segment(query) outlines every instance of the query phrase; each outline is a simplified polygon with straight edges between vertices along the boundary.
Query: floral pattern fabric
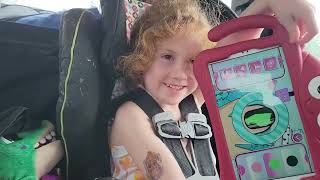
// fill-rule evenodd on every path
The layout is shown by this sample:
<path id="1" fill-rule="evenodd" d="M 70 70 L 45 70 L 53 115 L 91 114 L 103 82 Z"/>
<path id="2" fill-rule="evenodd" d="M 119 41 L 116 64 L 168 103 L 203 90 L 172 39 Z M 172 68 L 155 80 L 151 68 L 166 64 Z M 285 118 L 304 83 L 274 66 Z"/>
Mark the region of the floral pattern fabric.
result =
<path id="1" fill-rule="evenodd" d="M 147 8 L 152 5 L 149 3 L 143 2 L 139 0 L 125 0 L 125 4 L 126 20 L 126 25 L 127 39 L 130 40 L 130 35 L 133 24 L 135 22 L 136 18 L 140 16 L 145 10 Z"/>
<path id="2" fill-rule="evenodd" d="M 126 149 L 122 146 L 112 146 L 111 149 L 112 157 L 113 171 L 112 173 L 114 178 L 118 180 L 144 180 L 146 179 L 143 174 L 139 167 L 134 162 L 132 158 L 128 153 Z"/>

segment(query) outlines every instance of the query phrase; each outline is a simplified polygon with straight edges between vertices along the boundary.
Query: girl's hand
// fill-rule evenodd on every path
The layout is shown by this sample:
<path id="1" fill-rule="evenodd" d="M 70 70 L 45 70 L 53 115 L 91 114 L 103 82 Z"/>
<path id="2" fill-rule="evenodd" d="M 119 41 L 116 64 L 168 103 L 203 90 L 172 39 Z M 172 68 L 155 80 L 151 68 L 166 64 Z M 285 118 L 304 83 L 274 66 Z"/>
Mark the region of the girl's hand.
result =
<path id="1" fill-rule="evenodd" d="M 316 23 L 315 14 L 315 7 L 311 3 L 306 0 L 256 0 L 240 15 L 243 16 L 259 14 L 271 14 L 275 16 L 279 21 L 287 30 L 289 32 L 290 42 L 296 43 L 303 44 L 307 42 L 313 38 L 319 31 L 318 27 Z"/>

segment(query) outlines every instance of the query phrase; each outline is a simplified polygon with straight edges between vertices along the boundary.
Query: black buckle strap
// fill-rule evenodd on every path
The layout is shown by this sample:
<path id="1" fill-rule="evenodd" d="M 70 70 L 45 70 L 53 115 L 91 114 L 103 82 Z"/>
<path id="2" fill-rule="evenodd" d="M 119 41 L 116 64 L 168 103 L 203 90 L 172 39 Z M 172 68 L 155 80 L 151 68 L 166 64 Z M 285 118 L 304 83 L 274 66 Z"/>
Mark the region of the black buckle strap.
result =
<path id="1" fill-rule="evenodd" d="M 193 113 L 189 113 L 186 118 L 186 121 L 181 122 L 172 120 L 173 116 L 171 112 L 161 112 L 163 113 L 156 114 L 152 119 L 154 126 L 158 132 L 158 133 L 161 137 L 175 139 L 180 139 L 184 138 L 193 139 L 207 139 L 211 137 L 212 136 L 212 132 L 210 127 L 206 122 L 206 118 L 203 114 Z"/>
<path id="2" fill-rule="evenodd" d="M 213 135 L 210 126 L 206 122 L 206 118 L 203 114 L 195 113 L 189 113 L 186 118 L 186 121 L 181 122 L 172 120 L 173 116 L 171 112 L 163 112 L 157 114 L 153 116 L 152 121 L 159 135 L 168 147 L 178 161 L 178 162 L 184 173 L 188 178 L 193 179 L 218 179 L 214 165 L 213 154 L 212 150 L 210 148 L 210 143 L 209 138 Z M 192 149 L 194 162 L 196 167 L 193 169 L 190 163 L 191 162 L 187 163 L 188 160 L 186 156 L 180 141 L 183 138 L 193 139 L 193 147 Z"/>
<path id="3" fill-rule="evenodd" d="M 137 104 L 152 120 L 155 129 L 159 137 L 169 149 L 177 161 L 185 177 L 191 180 L 199 180 L 197 179 L 206 180 L 211 180 L 219 179 L 216 173 L 214 165 L 214 156 L 210 147 L 211 147 L 209 139 L 212 135 L 211 128 L 207 123 L 206 117 L 202 114 L 199 114 L 196 104 L 192 95 L 190 95 L 183 100 L 179 105 L 182 117 L 185 117 L 186 121 L 181 122 L 173 120 L 173 116 L 171 112 L 164 112 L 154 99 L 146 92 L 141 89 L 131 95 L 131 100 Z M 190 162 L 185 152 L 180 140 L 184 138 L 191 139 L 192 147 L 193 161 L 195 166 Z"/>

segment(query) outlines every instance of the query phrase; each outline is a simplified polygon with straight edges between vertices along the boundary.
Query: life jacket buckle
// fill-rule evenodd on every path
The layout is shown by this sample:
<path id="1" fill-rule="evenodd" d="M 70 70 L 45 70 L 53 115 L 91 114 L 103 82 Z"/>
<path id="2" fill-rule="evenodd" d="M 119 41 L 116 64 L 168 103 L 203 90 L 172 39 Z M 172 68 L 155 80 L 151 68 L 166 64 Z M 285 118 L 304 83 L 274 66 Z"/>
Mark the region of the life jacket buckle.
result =
<path id="1" fill-rule="evenodd" d="M 171 112 L 167 111 L 156 114 L 152 117 L 152 121 L 154 125 L 154 126 L 158 132 L 158 133 L 161 137 L 173 139 L 181 139 L 181 134 L 178 122 L 173 120 L 173 115 Z"/>
<path id="2" fill-rule="evenodd" d="M 191 126 L 193 131 L 191 134 L 189 133 L 191 136 L 190 138 L 195 139 L 207 139 L 211 137 L 212 135 L 211 127 L 207 124 L 207 120 L 205 115 L 198 113 L 188 113 L 186 117 L 186 123 L 190 124 L 189 126 L 188 124 L 188 129 Z M 190 130 L 189 129 L 186 130 L 190 132 Z M 182 121 L 180 124 L 183 123 Z M 184 132 L 183 130 L 182 133 Z M 181 125 L 180 126 L 181 128 Z"/>
<path id="3" fill-rule="evenodd" d="M 152 121 L 157 130 L 159 135 L 165 138 L 176 139 L 188 138 L 189 139 L 207 139 L 211 137 L 212 136 L 212 132 L 210 127 L 206 122 L 206 118 L 203 114 L 195 113 L 189 113 L 186 118 L 186 121 L 181 122 L 175 121 L 173 120 L 173 116 L 171 112 L 166 111 L 166 112 L 159 113 L 154 116 L 153 115 Z"/>

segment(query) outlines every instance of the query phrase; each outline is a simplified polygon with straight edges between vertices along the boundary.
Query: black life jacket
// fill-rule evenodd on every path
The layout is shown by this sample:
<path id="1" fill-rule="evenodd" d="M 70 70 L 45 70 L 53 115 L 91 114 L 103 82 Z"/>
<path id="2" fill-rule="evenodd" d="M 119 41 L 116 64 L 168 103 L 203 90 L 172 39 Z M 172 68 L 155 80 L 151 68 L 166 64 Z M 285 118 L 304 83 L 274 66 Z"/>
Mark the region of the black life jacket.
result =
<path id="1" fill-rule="evenodd" d="M 186 121 L 174 121 L 173 116 L 171 112 L 165 112 L 153 98 L 143 89 L 138 89 L 122 97 L 122 99 L 118 101 L 116 107 L 127 101 L 131 101 L 138 105 L 147 115 L 152 122 L 157 135 L 169 149 L 178 163 L 185 177 L 189 180 L 214 180 L 219 179 L 215 164 L 215 157 L 213 153 L 210 141 L 212 134 L 210 126 L 207 123 L 206 117 L 202 114 L 200 114 L 192 94 L 185 98 L 179 105 L 182 117 Z M 190 145 L 192 163 L 188 158 L 180 140 L 185 138 L 189 139 L 189 147 Z"/>

